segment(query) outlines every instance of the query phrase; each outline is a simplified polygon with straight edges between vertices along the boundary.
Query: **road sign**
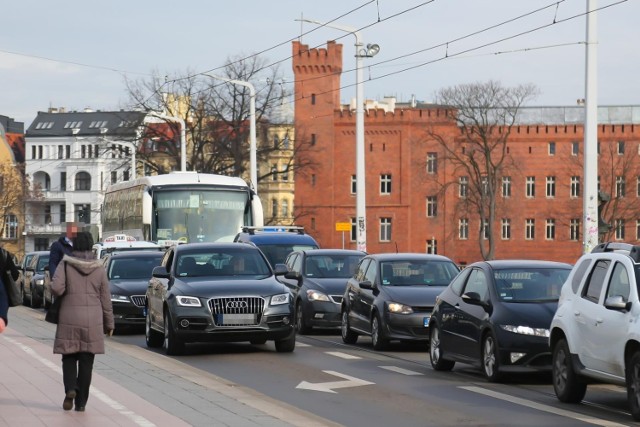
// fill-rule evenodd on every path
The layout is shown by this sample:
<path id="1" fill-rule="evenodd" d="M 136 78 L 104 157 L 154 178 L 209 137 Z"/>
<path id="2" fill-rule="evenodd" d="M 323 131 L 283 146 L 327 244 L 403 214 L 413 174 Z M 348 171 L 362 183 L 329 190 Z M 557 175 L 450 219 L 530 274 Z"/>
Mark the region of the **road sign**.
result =
<path id="1" fill-rule="evenodd" d="M 337 222 L 336 225 L 336 231 L 341 231 L 345 232 L 347 231 L 351 231 L 351 223 L 345 222 Z"/>

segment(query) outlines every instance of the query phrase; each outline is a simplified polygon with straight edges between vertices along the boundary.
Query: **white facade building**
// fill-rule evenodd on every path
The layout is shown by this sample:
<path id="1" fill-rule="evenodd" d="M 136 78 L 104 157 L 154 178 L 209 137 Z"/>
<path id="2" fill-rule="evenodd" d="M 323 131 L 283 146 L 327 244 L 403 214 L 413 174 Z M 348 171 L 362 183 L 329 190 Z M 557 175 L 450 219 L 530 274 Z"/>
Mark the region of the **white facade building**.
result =
<path id="1" fill-rule="evenodd" d="M 25 251 L 48 250 L 51 244 L 66 231 L 66 222 L 76 222 L 92 233 L 96 242 L 101 235 L 101 207 L 105 191 L 109 184 L 130 180 L 132 172 L 132 155 L 135 141 L 140 139 L 146 114 L 141 112 L 102 112 L 98 111 L 60 112 L 54 111 L 40 112 L 27 131 L 25 137 L 25 160 L 26 172 L 33 194 L 25 200 Z"/>

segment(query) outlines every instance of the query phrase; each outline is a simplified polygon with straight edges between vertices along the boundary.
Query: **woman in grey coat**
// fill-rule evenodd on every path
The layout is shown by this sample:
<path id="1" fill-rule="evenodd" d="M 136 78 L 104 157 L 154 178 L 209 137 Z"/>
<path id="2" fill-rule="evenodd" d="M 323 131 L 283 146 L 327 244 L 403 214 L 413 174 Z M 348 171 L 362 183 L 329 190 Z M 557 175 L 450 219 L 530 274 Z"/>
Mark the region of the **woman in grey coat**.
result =
<path id="1" fill-rule="evenodd" d="M 84 411 L 88 399 L 95 354 L 105 354 L 104 334 L 112 335 L 114 327 L 114 321 L 108 280 L 102 262 L 96 260 L 92 252 L 93 240 L 89 232 L 79 232 L 73 240 L 73 256 L 65 255 L 55 272 L 51 286 L 52 294 L 57 297 L 64 295 L 61 304 L 54 345 L 53 352 L 62 355 L 63 380 L 65 389 L 64 410 L 69 410 L 75 405 L 75 411 Z"/>

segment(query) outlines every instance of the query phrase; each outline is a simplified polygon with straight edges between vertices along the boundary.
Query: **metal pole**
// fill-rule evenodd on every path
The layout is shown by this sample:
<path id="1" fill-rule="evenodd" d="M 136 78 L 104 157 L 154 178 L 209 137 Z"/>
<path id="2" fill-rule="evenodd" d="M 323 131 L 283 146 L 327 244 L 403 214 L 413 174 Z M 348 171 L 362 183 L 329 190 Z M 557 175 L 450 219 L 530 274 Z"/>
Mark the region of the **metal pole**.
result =
<path id="1" fill-rule="evenodd" d="M 218 76 L 206 73 L 202 74 L 212 78 L 247 87 L 250 92 L 250 110 L 249 114 L 250 124 L 250 180 L 256 194 L 258 194 L 257 175 L 257 156 L 256 127 L 256 123 L 255 100 L 256 94 L 254 86 L 249 82 L 230 79 L 225 77 Z"/>
<path id="2" fill-rule="evenodd" d="M 584 182 L 583 211 L 584 219 L 583 223 L 584 237 L 583 253 L 589 253 L 598 243 L 598 202 L 597 179 L 598 174 L 597 153 L 597 52 L 597 31 L 596 0 L 587 0 L 586 53 L 585 101 L 584 148 Z"/>
<path id="3" fill-rule="evenodd" d="M 356 216 L 357 232 L 356 237 L 357 241 L 357 249 L 366 252 L 367 248 L 366 219 L 366 200 L 365 193 L 366 189 L 365 176 L 365 152 L 364 129 L 363 70 L 362 65 L 363 61 L 360 52 L 362 45 L 358 33 L 354 32 L 356 39 L 356 144 Z"/>

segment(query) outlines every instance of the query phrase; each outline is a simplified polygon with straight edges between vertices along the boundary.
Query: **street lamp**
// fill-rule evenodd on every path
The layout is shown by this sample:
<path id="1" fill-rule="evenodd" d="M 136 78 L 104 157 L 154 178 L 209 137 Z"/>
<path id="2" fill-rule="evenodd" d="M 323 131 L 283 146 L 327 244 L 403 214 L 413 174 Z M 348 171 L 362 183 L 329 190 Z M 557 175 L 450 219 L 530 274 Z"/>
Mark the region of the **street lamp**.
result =
<path id="1" fill-rule="evenodd" d="M 250 180 L 256 194 L 258 194 L 257 175 L 257 157 L 256 153 L 257 149 L 256 142 L 256 123 L 255 100 L 256 95 L 254 86 L 249 82 L 231 79 L 206 73 L 203 73 L 203 75 L 230 83 L 240 85 L 248 88 L 250 92 L 250 172 Z"/>
<path id="2" fill-rule="evenodd" d="M 359 31 L 351 27 L 344 26 L 307 19 L 300 19 L 299 21 L 311 23 L 339 30 L 353 34 L 356 39 L 355 47 L 356 69 L 356 218 L 356 235 L 357 249 L 365 252 L 367 248 L 366 241 L 366 203 L 365 192 L 366 188 L 365 181 L 365 152 L 364 129 L 364 103 L 363 80 L 363 58 L 369 58 L 374 56 L 379 52 L 380 48 L 378 44 L 368 44 L 364 46 L 361 40 Z"/>

